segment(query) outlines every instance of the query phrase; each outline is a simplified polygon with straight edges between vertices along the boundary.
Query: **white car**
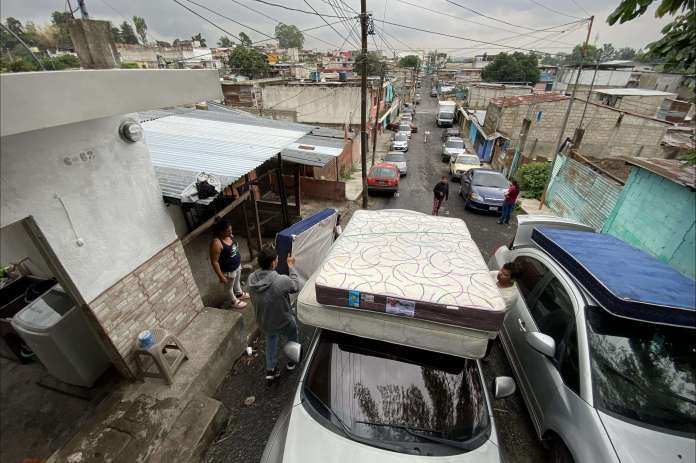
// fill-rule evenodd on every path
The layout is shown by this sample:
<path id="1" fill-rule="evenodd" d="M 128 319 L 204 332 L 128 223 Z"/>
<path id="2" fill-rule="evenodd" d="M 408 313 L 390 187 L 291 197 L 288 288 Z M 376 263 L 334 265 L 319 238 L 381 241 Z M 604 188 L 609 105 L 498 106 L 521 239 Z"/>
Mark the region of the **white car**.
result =
<path id="1" fill-rule="evenodd" d="M 462 175 L 466 173 L 469 169 L 476 168 L 481 166 L 481 162 L 477 155 L 471 154 L 465 151 L 464 153 L 453 156 L 450 157 L 449 166 L 449 173 L 451 178 L 461 180 Z"/>
<path id="2" fill-rule="evenodd" d="M 442 145 L 442 162 L 448 162 L 451 157 L 460 155 L 461 154 L 465 154 L 466 150 L 465 151 L 464 139 L 457 137 L 449 137 Z"/>
<path id="3" fill-rule="evenodd" d="M 407 161 L 406 156 L 403 152 L 395 151 L 390 151 L 384 156 L 383 162 L 387 163 L 392 164 L 397 167 L 401 176 L 405 176 L 407 173 Z"/>
<path id="4" fill-rule="evenodd" d="M 400 124 L 398 128 L 397 134 L 403 133 L 404 134 L 410 139 L 412 134 L 411 122 L 405 122 Z"/>
<path id="5" fill-rule="evenodd" d="M 281 413 L 272 431 L 261 459 L 261 463 L 402 463 L 408 461 L 430 461 L 444 463 L 501 463 L 501 457 L 490 397 L 503 398 L 515 392 L 514 381 L 508 377 L 497 377 L 490 395 L 478 361 L 324 330 L 317 330 L 297 390 L 289 407 Z"/>
<path id="6" fill-rule="evenodd" d="M 396 151 L 407 152 L 409 148 L 409 138 L 406 134 L 401 132 L 397 132 L 391 144 L 391 150 Z"/>

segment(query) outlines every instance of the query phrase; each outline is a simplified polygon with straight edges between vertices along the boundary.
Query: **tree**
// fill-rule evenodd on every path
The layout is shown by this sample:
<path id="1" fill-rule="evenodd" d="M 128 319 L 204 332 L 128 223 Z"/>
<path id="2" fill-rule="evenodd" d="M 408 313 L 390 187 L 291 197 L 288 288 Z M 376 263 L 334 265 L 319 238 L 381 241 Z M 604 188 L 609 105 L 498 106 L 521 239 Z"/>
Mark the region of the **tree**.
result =
<path id="1" fill-rule="evenodd" d="M 201 33 L 199 33 L 194 36 L 191 37 L 192 42 L 193 41 L 197 41 L 199 42 L 201 47 L 206 47 L 206 39 L 203 37 L 202 37 Z"/>
<path id="2" fill-rule="evenodd" d="M 647 45 L 648 54 L 664 60 L 666 70 L 690 73 L 696 72 L 696 46 L 696 9 L 693 4 L 693 0 L 661 0 L 655 12 L 655 16 L 660 18 L 666 15 L 678 15 L 662 29 L 662 37 L 658 40 Z M 644 14 L 655 0 L 622 0 L 618 7 L 611 13 L 607 19 L 608 24 L 624 23 Z"/>
<path id="3" fill-rule="evenodd" d="M 614 48 L 612 44 L 610 44 L 606 43 L 602 45 L 601 53 L 601 57 L 600 59 L 604 61 L 616 59 L 617 55 L 617 52 L 615 48 Z"/>
<path id="4" fill-rule="evenodd" d="M 125 20 L 120 27 L 120 34 L 122 43 L 131 44 L 139 44 L 138 39 L 132 26 Z"/>
<path id="5" fill-rule="evenodd" d="M 420 60 L 418 56 L 414 55 L 409 55 L 404 57 L 399 60 L 399 65 L 400 67 L 417 69 L 420 65 Z"/>
<path id="6" fill-rule="evenodd" d="M 222 48 L 230 48 L 234 47 L 234 44 L 231 39 L 225 36 L 222 36 L 218 41 L 218 46 Z"/>
<path id="7" fill-rule="evenodd" d="M 168 48 L 172 46 L 172 44 L 168 42 L 164 41 L 160 41 L 158 40 L 157 39 L 156 44 L 159 47 Z"/>
<path id="8" fill-rule="evenodd" d="M 275 35 L 279 42 L 280 48 L 302 48 L 304 41 L 304 34 L 294 25 L 289 25 L 282 23 L 278 23 L 275 28 Z"/>
<path id="9" fill-rule="evenodd" d="M 259 51 L 253 48 L 242 46 L 236 46 L 228 58 L 228 66 L 235 72 L 253 79 L 266 76 L 270 68 L 266 60 L 266 56 Z"/>
<path id="10" fill-rule="evenodd" d="M 585 64 L 592 63 L 596 62 L 596 61 L 600 55 L 600 50 L 596 46 L 589 44 L 586 49 L 585 55 L 583 58 L 583 46 L 584 45 L 580 44 L 575 46 L 573 50 L 570 54 L 566 56 L 566 60 L 564 64 L 571 65 L 577 65 L 581 63 Z"/>
<path id="11" fill-rule="evenodd" d="M 142 44 L 145 45 L 147 37 L 147 26 L 143 17 L 133 16 L 132 20 L 134 25 L 135 25 L 135 29 L 139 37 Z"/>
<path id="12" fill-rule="evenodd" d="M 121 32 L 119 28 L 112 25 L 111 26 L 111 34 L 112 38 L 115 43 L 123 43 L 123 38 L 122 40 Z"/>
<path id="13" fill-rule="evenodd" d="M 383 64 L 380 54 L 377 52 L 368 52 L 367 59 L 367 75 L 372 76 L 379 75 L 382 70 Z M 362 70 L 363 56 L 360 52 L 356 57 L 353 71 L 358 75 L 362 76 Z"/>
<path id="14" fill-rule="evenodd" d="M 636 56 L 637 53 L 635 49 L 629 47 L 625 47 L 618 50 L 617 50 L 616 54 L 616 58 L 622 60 L 633 60 Z"/>
<path id="15" fill-rule="evenodd" d="M 53 70 L 53 69 L 57 70 L 79 68 L 80 64 L 78 57 L 70 54 L 65 54 L 52 58 L 48 58 L 43 61 L 44 68 Z"/>
<path id="16" fill-rule="evenodd" d="M 72 19 L 72 15 L 68 12 L 64 12 L 54 11 L 51 16 L 52 18 L 52 23 L 56 31 L 56 44 L 57 48 L 72 49 L 73 46 L 68 27 L 68 22 Z"/>
<path id="17" fill-rule="evenodd" d="M 520 82 L 535 83 L 539 80 L 538 59 L 534 53 L 526 54 L 516 52 L 511 54 L 503 53 L 498 54 L 490 64 L 483 69 L 482 74 L 482 80 L 492 82 Z"/>
<path id="18" fill-rule="evenodd" d="M 252 44 L 251 38 L 245 33 L 244 32 L 240 32 L 239 37 L 241 45 L 246 47 L 250 47 Z"/>

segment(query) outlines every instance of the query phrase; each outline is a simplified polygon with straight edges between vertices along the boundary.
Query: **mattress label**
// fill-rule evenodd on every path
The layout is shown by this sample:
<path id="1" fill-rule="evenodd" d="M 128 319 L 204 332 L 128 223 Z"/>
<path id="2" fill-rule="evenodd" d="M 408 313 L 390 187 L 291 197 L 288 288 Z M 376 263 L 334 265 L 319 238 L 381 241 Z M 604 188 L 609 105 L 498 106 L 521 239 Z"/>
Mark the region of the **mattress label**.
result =
<path id="1" fill-rule="evenodd" d="M 352 307 L 360 307 L 360 291 L 354 290 L 349 290 L 348 293 L 348 305 Z"/>
<path id="2" fill-rule="evenodd" d="M 386 302 L 386 312 L 397 315 L 412 317 L 415 315 L 415 301 L 399 299 L 391 297 L 387 297 Z"/>

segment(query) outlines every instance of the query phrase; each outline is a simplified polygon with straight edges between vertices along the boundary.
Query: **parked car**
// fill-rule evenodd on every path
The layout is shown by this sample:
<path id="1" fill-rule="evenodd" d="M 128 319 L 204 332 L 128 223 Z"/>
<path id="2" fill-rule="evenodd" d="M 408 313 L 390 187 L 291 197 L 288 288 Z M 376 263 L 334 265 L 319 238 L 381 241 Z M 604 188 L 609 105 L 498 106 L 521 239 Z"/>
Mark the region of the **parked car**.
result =
<path id="1" fill-rule="evenodd" d="M 404 122 L 399 124 L 399 128 L 398 129 L 397 134 L 405 134 L 410 140 L 412 133 L 412 124 L 409 122 Z"/>
<path id="2" fill-rule="evenodd" d="M 513 378 L 497 377 L 489 393 L 479 361 L 318 329 L 310 349 L 303 372 L 291 405 L 280 414 L 271 432 L 260 463 L 315 463 L 329 461 L 336 463 L 397 463 L 407 461 L 433 461 L 453 463 L 502 463 L 491 400 L 510 396 L 515 390 Z"/>
<path id="3" fill-rule="evenodd" d="M 416 94 L 414 98 L 414 101 L 416 105 L 420 104 L 421 100 L 421 96 L 420 94 Z"/>
<path id="4" fill-rule="evenodd" d="M 384 162 L 395 165 L 399 171 L 400 175 L 405 176 L 407 173 L 407 159 L 404 153 L 399 151 L 389 151 L 385 156 L 383 160 Z"/>
<path id="5" fill-rule="evenodd" d="M 452 137 L 456 137 L 461 138 L 461 133 L 458 127 L 454 127 L 452 128 L 447 128 L 443 130 L 442 131 L 441 138 L 441 142 L 445 142 L 448 138 Z"/>
<path id="6" fill-rule="evenodd" d="M 468 208 L 494 212 L 502 212 L 502 207 L 505 192 L 509 187 L 509 182 L 502 173 L 492 169 L 479 168 L 475 168 L 467 171 L 461 178 L 459 194 L 465 201 L 464 206 Z"/>
<path id="7" fill-rule="evenodd" d="M 409 148 L 409 141 L 407 133 L 398 132 L 395 136 L 391 144 L 391 150 L 394 151 L 407 152 Z"/>
<path id="8" fill-rule="evenodd" d="M 465 152 L 465 153 L 460 154 L 450 157 L 449 168 L 449 174 L 451 178 L 461 180 L 462 175 L 472 168 L 476 168 L 481 166 L 481 162 L 477 155 Z"/>
<path id="9" fill-rule="evenodd" d="M 696 403 L 692 397 L 696 387 L 696 358 L 694 354 L 693 281 L 649 255 L 608 235 L 593 233 L 591 228 L 570 220 L 549 216 L 521 215 L 514 240 L 496 250 L 489 262 L 489 269 L 499 269 L 504 263 L 514 261 L 521 272 L 517 282 L 520 297 L 506 315 L 500 338 L 539 437 L 549 445 L 553 462 L 575 462 L 638 463 L 696 461 Z M 556 236 L 551 245 L 539 245 L 549 236 Z M 685 305 L 691 305 L 691 311 L 680 310 Z M 568 237 L 576 244 L 568 246 Z"/>
<path id="10" fill-rule="evenodd" d="M 456 156 L 465 153 L 465 148 L 463 139 L 456 137 L 450 137 L 442 144 L 442 148 L 441 157 L 443 162 L 448 162 L 452 156 Z"/>
<path id="11" fill-rule="evenodd" d="M 437 94 L 437 90 L 436 88 L 432 88 L 430 94 L 431 97 L 435 97 L 439 96 Z"/>
<path id="12" fill-rule="evenodd" d="M 368 188 L 368 192 L 380 191 L 384 191 L 392 193 L 397 193 L 399 185 L 400 174 L 398 168 L 392 164 L 386 163 L 378 163 L 370 168 L 367 178 Z"/>

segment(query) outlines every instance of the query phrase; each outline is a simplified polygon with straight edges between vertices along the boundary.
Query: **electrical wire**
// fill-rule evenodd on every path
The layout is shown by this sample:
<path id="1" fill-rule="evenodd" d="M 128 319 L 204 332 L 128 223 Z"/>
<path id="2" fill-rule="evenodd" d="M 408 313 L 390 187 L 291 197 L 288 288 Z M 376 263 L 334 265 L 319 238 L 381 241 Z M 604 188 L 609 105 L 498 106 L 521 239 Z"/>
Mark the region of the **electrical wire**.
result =
<path id="1" fill-rule="evenodd" d="M 311 8 L 315 13 L 317 15 L 340 37 L 347 41 L 349 40 L 344 36 L 334 27 L 327 22 L 325 17 L 316 10 L 308 1 L 309 0 L 303 0 L 305 4 Z M 358 46 L 353 43 L 351 42 L 352 45 L 356 46 Z M 338 17 L 336 16 L 326 16 L 329 17 Z"/>
<path id="2" fill-rule="evenodd" d="M 237 39 L 241 44 L 242 40 L 239 37 L 232 33 L 219 26 L 215 23 L 207 18 L 203 16 L 194 10 L 183 4 L 177 0 L 172 0 L 176 3 L 187 10 L 205 21 L 226 34 Z M 175 62 L 186 61 L 184 60 L 180 60 Z M 190 59 L 192 58 L 187 58 Z"/>
<path id="3" fill-rule="evenodd" d="M 298 12 L 306 14 L 321 16 L 320 14 L 315 11 L 313 12 L 296 8 L 290 7 L 283 5 L 271 2 L 264 0 L 252 0 L 254 1 L 271 6 L 282 8 L 287 10 L 292 11 Z M 326 17 L 338 18 L 338 16 L 324 15 Z"/>
<path id="4" fill-rule="evenodd" d="M 592 14 L 580 4 L 575 0 L 571 0 L 573 4 L 577 6 L 579 8 L 585 13 L 589 16 L 592 16 Z"/>
<path id="5" fill-rule="evenodd" d="M 211 9 L 192 0 L 184 0 L 206 10 L 207 11 L 212 13 L 220 17 L 243 27 L 253 31 L 263 36 L 268 37 L 275 40 L 275 37 L 258 30 L 252 27 L 235 20 L 217 11 Z"/>
<path id="6" fill-rule="evenodd" d="M 567 17 L 573 19 L 578 19 L 578 20 L 582 19 L 575 16 L 569 15 L 560 11 L 556 10 L 545 5 L 541 3 L 536 0 L 528 0 L 538 6 L 543 8 L 556 14 Z"/>
<path id="7" fill-rule="evenodd" d="M 453 1 L 454 0 L 444 0 L 446 2 L 459 7 L 466 10 L 474 13 L 475 14 L 491 20 L 505 24 L 511 26 L 528 30 L 533 31 L 539 31 L 538 27 L 535 28 L 516 24 L 500 19 L 487 15 L 476 10 Z M 585 18 L 580 20 L 585 21 Z"/>

